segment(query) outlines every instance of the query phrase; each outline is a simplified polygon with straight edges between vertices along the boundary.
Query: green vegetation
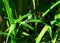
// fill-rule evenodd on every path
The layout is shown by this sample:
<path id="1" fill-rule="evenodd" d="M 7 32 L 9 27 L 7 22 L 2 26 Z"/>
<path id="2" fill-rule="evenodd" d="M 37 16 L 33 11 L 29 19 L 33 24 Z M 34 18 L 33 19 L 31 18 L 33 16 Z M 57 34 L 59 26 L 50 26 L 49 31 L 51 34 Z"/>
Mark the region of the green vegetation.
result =
<path id="1" fill-rule="evenodd" d="M 59 43 L 60 42 L 59 38 L 60 40 L 60 33 L 59 35 L 60 31 L 60 0 L 52 0 L 54 1 L 50 0 L 52 1 L 48 0 L 43 1 L 45 0 L 40 1 L 42 0 L 0 0 L 0 5 L 1 3 L 0 8 L 0 43 L 5 43 L 3 42 L 8 43 L 43 43 L 41 42 L 50 43 Z"/>

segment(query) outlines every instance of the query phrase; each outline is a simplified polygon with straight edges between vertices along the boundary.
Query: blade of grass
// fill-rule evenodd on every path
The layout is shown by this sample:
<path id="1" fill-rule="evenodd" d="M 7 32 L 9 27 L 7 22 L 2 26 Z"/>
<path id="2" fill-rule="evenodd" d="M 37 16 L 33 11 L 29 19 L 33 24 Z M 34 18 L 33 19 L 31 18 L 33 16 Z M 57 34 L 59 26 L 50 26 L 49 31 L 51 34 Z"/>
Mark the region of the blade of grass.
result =
<path id="1" fill-rule="evenodd" d="M 0 34 L 7 35 L 8 35 L 8 33 L 2 32 L 0 32 Z"/>
<path id="2" fill-rule="evenodd" d="M 25 18 L 33 14 L 30 13 L 30 12 L 20 17 L 16 20 L 15 21 L 16 24 L 18 22 L 19 23 Z"/>
<path id="3" fill-rule="evenodd" d="M 29 28 L 29 29 L 34 30 L 34 28 L 28 24 L 26 23 L 28 22 L 24 21 L 20 23 L 19 26 L 20 27 L 22 25 Z M 17 29 L 17 33 L 18 31 L 20 29 Z"/>
<path id="4" fill-rule="evenodd" d="M 8 38 L 10 35 L 11 34 L 13 34 L 15 36 L 15 31 L 14 30 L 16 29 L 15 26 L 13 17 L 12 12 L 12 10 L 9 5 L 8 0 L 2 0 L 5 6 L 5 7 L 8 17 L 11 27 L 9 29 L 8 36 L 7 35 L 6 43 L 7 43 L 8 39 Z M 12 38 L 11 36 L 11 40 L 14 40 Z M 12 42 L 10 43 L 12 43 L 15 41 Z M 14 32 L 12 32 L 13 30 Z M 15 42 L 15 43 L 16 43 L 17 42 Z"/>
<path id="5" fill-rule="evenodd" d="M 36 8 L 35 4 L 35 0 L 32 0 L 33 4 L 33 8 L 35 9 Z"/>
<path id="6" fill-rule="evenodd" d="M 60 0 L 57 1 L 57 2 L 53 4 L 50 8 L 45 11 L 46 12 L 42 14 L 42 18 L 49 12 L 56 6 L 59 4 L 60 4 Z"/>
<path id="7" fill-rule="evenodd" d="M 51 26 L 49 26 L 48 31 L 49 34 L 52 40 L 52 30 Z"/>
<path id="8" fill-rule="evenodd" d="M 25 22 L 26 23 L 21 24 L 26 27 L 27 27 L 32 30 L 34 30 L 34 28 Z"/>
<path id="9" fill-rule="evenodd" d="M 39 19 L 32 19 L 27 22 L 30 22 L 40 23 L 47 24 L 45 22 Z"/>
<path id="10" fill-rule="evenodd" d="M 46 31 L 48 30 L 49 26 L 47 25 L 45 25 L 40 33 L 36 39 L 36 43 L 39 43 L 41 40 Z"/>
<path id="11" fill-rule="evenodd" d="M 43 23 L 45 25 L 47 24 L 43 21 L 39 19 L 32 19 L 27 22 L 32 22 Z M 51 38 L 52 38 L 52 29 L 49 25 L 48 31 Z"/>
<path id="12" fill-rule="evenodd" d="M 22 34 L 26 36 L 30 36 L 31 35 L 25 32 L 22 32 Z"/>
<path id="13" fill-rule="evenodd" d="M 56 43 L 56 40 L 60 31 L 60 27 L 59 29 L 58 27 L 55 33 L 53 40 L 52 38 L 52 43 Z"/>
<path id="14" fill-rule="evenodd" d="M 8 17 L 11 26 L 12 25 L 11 28 L 9 28 L 8 36 L 7 36 L 6 43 L 7 43 L 8 40 L 8 38 L 10 36 L 10 34 L 12 34 L 15 35 L 15 32 L 11 32 L 15 30 L 15 26 L 14 25 L 16 24 L 14 24 L 14 20 L 12 15 L 12 9 L 10 7 L 8 2 L 8 0 L 2 0 L 5 6 L 6 12 L 7 12 Z M 12 25 L 13 23 L 14 25 Z M 14 26 L 13 28 L 12 26 Z M 11 40 L 13 40 L 12 38 Z M 13 30 L 12 30 L 13 29 Z M 13 41 L 14 42 L 14 41 Z"/>
<path id="15" fill-rule="evenodd" d="M 2 0 L 5 6 L 5 7 L 8 17 L 10 24 L 13 24 L 14 23 L 13 14 L 12 16 L 12 11 L 7 0 Z"/>
<path id="16" fill-rule="evenodd" d="M 13 31 L 15 28 L 15 24 L 12 24 L 9 29 L 8 35 L 6 41 L 6 43 L 8 42 L 8 37 L 9 39 L 10 34 L 15 34 Z M 12 33 L 12 32 L 13 32 L 14 33 Z"/>

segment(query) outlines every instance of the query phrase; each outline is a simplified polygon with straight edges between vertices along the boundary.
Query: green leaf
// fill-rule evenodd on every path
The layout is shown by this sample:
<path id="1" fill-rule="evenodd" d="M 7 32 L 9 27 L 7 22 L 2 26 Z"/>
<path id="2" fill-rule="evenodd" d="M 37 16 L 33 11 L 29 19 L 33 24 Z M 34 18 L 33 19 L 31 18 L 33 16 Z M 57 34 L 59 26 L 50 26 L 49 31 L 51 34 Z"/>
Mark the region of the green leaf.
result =
<path id="1" fill-rule="evenodd" d="M 10 24 L 13 24 L 14 22 L 13 16 L 12 13 L 12 9 L 11 9 L 7 0 L 2 0 L 5 6 L 5 7 L 8 17 Z"/>
<path id="2" fill-rule="evenodd" d="M 15 21 L 16 24 L 18 22 L 19 23 L 25 18 L 30 16 L 32 14 L 30 12 L 22 16 L 21 16 L 16 20 Z M 29 17 L 29 19 L 30 19 L 30 18 Z"/>
<path id="3" fill-rule="evenodd" d="M 30 36 L 28 33 L 24 32 L 21 33 L 26 36 Z"/>
<path id="4" fill-rule="evenodd" d="M 8 33 L 2 32 L 0 32 L 0 34 L 7 35 L 8 35 Z"/>
<path id="5" fill-rule="evenodd" d="M 55 15 L 55 18 L 53 19 L 60 19 L 60 11 L 57 11 Z"/>
<path id="6" fill-rule="evenodd" d="M 56 23 L 56 20 L 54 20 L 50 22 L 52 26 L 53 25 Z"/>
<path id="7" fill-rule="evenodd" d="M 15 34 L 15 32 L 13 32 L 15 28 L 16 24 L 11 24 L 10 28 L 9 28 L 9 31 L 7 36 L 6 43 L 7 43 L 8 39 L 9 38 L 10 34 Z M 13 32 L 13 33 L 12 32 Z"/>
<path id="8" fill-rule="evenodd" d="M 34 30 L 34 28 L 28 24 L 27 23 L 23 23 L 23 26 L 27 27 L 32 30 Z"/>
<path id="9" fill-rule="evenodd" d="M 36 39 L 36 43 L 39 43 L 41 40 L 46 31 L 48 30 L 49 26 L 47 25 L 45 25 L 40 33 Z"/>
<path id="10" fill-rule="evenodd" d="M 48 26 L 48 32 L 52 40 L 52 30 L 51 26 Z"/>
<path id="11" fill-rule="evenodd" d="M 29 29 L 34 30 L 34 28 L 28 24 L 27 25 L 26 21 L 24 21 L 19 24 L 21 26 L 22 25 L 29 28 Z"/>
<path id="12" fill-rule="evenodd" d="M 58 27 L 54 35 L 54 38 L 52 39 L 52 43 L 56 43 L 56 40 L 60 31 L 60 28 Z"/>
<path id="13" fill-rule="evenodd" d="M 32 14 L 29 14 L 28 19 L 29 21 L 32 17 Z"/>
<path id="14" fill-rule="evenodd" d="M 27 22 L 33 22 L 40 23 L 47 24 L 45 22 L 39 19 L 32 19 Z"/>
<path id="15" fill-rule="evenodd" d="M 49 12 L 56 6 L 59 4 L 60 4 L 60 0 L 59 0 L 55 3 L 48 9 L 42 14 L 42 18 Z"/>

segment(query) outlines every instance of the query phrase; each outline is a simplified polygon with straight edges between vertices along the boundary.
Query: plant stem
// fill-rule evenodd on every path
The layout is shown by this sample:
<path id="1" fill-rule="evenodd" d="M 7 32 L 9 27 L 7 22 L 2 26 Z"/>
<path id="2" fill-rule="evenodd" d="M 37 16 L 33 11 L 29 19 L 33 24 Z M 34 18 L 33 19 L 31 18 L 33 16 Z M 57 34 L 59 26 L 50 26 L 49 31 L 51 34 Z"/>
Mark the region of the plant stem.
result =
<path id="1" fill-rule="evenodd" d="M 59 27 L 58 27 L 55 34 L 54 38 L 52 39 L 52 43 L 56 43 L 56 40 L 58 36 L 60 29 Z"/>
<path id="2" fill-rule="evenodd" d="M 48 9 L 45 11 L 46 12 L 42 14 L 42 18 L 49 12 L 56 6 L 59 4 L 60 4 L 60 0 L 58 1 L 54 4 Z"/>

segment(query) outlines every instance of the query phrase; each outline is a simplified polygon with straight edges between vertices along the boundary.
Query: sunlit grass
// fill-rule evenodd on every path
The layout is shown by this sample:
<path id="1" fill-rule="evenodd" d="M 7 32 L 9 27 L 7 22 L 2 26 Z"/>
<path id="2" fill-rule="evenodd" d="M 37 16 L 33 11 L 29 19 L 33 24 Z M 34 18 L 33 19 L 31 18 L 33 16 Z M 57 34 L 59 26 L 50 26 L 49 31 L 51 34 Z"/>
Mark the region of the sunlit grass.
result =
<path id="1" fill-rule="evenodd" d="M 36 5 L 35 5 L 36 3 L 35 0 L 32 1 L 32 4 L 33 4 L 33 10 L 30 10 L 30 11 L 29 10 L 27 14 L 25 14 L 23 16 L 21 15 L 21 16 L 19 16 L 19 18 L 15 19 L 13 15 L 13 11 L 8 1 L 8 0 L 2 0 L 3 3 L 4 3 L 4 6 L 7 14 L 8 22 L 10 23 L 8 24 L 8 28 L 6 29 L 7 31 L 4 32 L 0 32 L 0 34 L 6 35 L 7 37 L 6 37 L 6 43 L 8 43 L 9 42 L 9 38 L 12 38 L 10 39 L 11 43 L 17 43 L 17 35 L 19 33 L 20 36 L 19 36 L 19 38 L 23 38 L 21 36 L 25 36 L 27 38 L 33 37 L 30 39 L 31 41 L 35 41 L 35 43 L 40 43 L 42 41 L 42 38 L 43 38 L 44 34 L 46 33 L 46 31 L 48 31 L 48 35 L 50 36 L 51 40 L 52 43 L 56 43 L 57 37 L 58 37 L 60 31 L 60 13 L 57 13 L 55 15 L 53 15 L 54 16 L 54 19 L 52 21 L 49 22 L 52 22 L 48 25 L 48 23 L 47 23 L 43 20 L 44 18 L 51 10 L 54 9 L 54 7 L 55 7 L 60 4 L 60 0 L 59 0 L 50 7 L 44 13 L 42 13 L 42 17 L 39 19 L 36 17 L 36 15 L 35 15 L 38 12 L 32 11 L 36 9 Z M 42 30 L 39 31 L 37 30 L 38 23 L 44 24 L 44 26 L 42 27 Z M 52 29 L 54 27 L 55 24 L 58 27 L 55 33 L 54 33 L 54 37 L 52 32 Z M 29 34 L 29 32 L 30 30 L 34 32 Z M 32 24 L 33 26 L 30 25 L 29 23 L 34 23 L 34 24 Z M 27 27 L 28 31 L 26 30 Z M 58 11 L 60 11 L 59 9 Z M 27 43 L 28 40 L 26 42 Z M 20 42 L 23 43 L 23 42 Z M 19 24 L 17 25 L 17 24 Z M 21 29 L 21 28 L 23 28 Z M 21 34 L 23 34 L 21 35 Z M 36 34 L 38 34 L 36 35 Z M 35 39 L 33 40 L 33 39 Z M 18 14 L 19 15 L 19 14 Z M 40 26 L 40 25 L 39 25 Z M 36 30 L 36 31 L 35 30 Z M 19 32 L 20 32 L 20 33 Z M 23 40 L 24 41 L 24 40 Z M 48 41 L 48 40 L 47 40 Z M 25 42 L 24 43 L 25 43 Z M 33 42 L 32 43 L 33 43 Z"/>

